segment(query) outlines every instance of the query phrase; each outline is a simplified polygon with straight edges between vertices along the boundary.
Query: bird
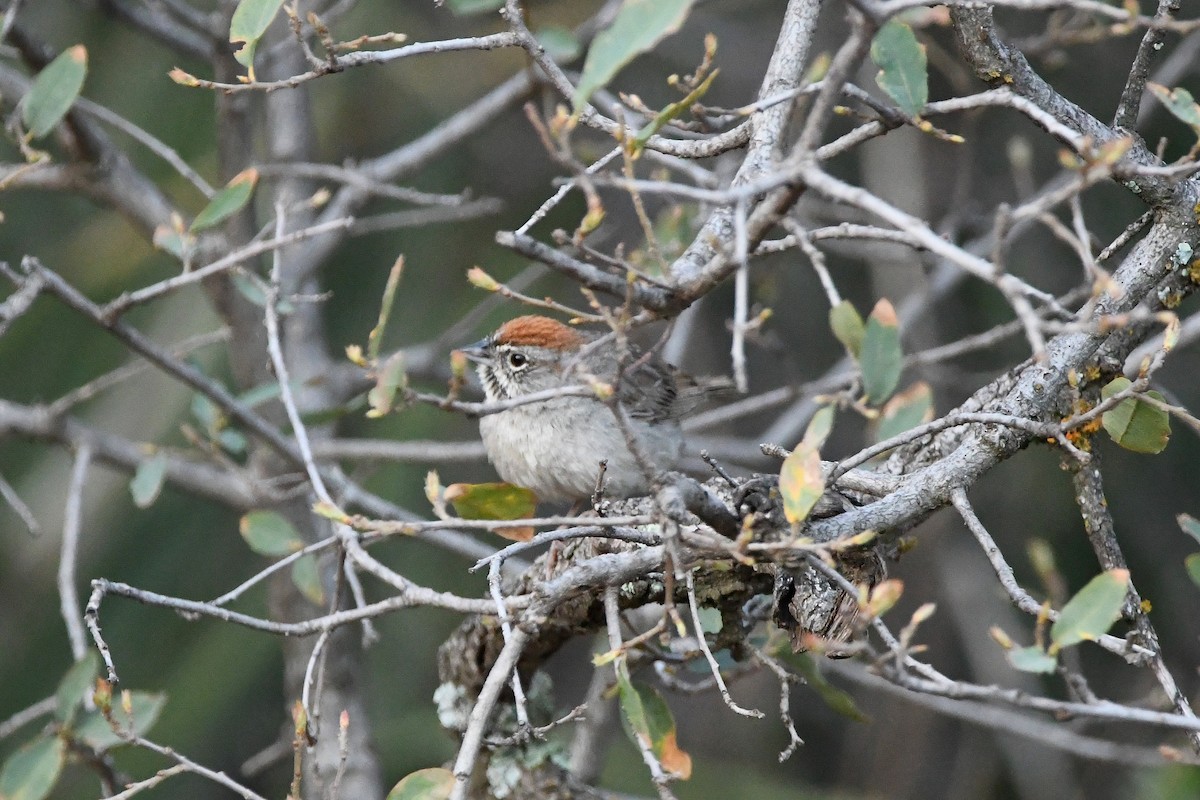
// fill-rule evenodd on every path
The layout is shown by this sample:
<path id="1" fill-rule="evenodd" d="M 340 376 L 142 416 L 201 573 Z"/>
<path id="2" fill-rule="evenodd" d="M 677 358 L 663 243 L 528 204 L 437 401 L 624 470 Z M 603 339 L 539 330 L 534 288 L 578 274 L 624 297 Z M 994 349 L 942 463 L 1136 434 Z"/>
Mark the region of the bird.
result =
<path id="1" fill-rule="evenodd" d="M 601 391 L 585 395 L 565 395 L 514 406 L 480 418 L 480 433 L 490 462 L 504 481 L 531 490 L 541 501 L 577 503 L 591 497 L 597 487 L 602 462 L 606 463 L 603 486 L 606 497 L 623 498 L 643 494 L 650 488 L 651 471 L 670 470 L 680 457 L 684 442 L 679 420 L 686 404 L 680 388 L 686 381 L 675 368 L 653 354 L 642 354 L 631 347 L 625 351 L 599 334 L 582 331 L 545 316 L 529 315 L 512 318 L 482 340 L 458 349 L 475 364 L 487 401 L 506 401 L 543 391 L 572 386 L 591 386 Z M 613 412 L 600 397 L 603 384 L 612 386 L 638 450 L 650 463 L 640 464 Z"/>

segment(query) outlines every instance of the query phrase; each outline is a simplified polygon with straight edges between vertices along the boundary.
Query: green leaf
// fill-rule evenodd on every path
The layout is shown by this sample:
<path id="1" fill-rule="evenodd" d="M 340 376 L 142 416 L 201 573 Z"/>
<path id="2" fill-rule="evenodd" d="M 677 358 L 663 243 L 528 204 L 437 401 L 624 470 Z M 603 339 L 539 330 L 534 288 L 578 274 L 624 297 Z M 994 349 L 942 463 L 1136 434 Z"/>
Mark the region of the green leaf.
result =
<path id="1" fill-rule="evenodd" d="M 681 100 L 671 103 L 660 112 L 637 133 L 634 142 L 634 154 L 639 153 L 651 137 L 659 131 L 662 127 L 698 102 L 709 90 L 713 81 L 719 73 L 715 68 L 703 82 Z"/>
<path id="2" fill-rule="evenodd" d="M 92 687 L 98 674 L 99 658 L 96 652 L 90 651 L 70 668 L 60 682 L 55 693 L 56 706 L 55 715 L 59 722 L 69 726 L 83 702 L 85 695 Z"/>
<path id="3" fill-rule="evenodd" d="M 245 453 L 248 443 L 245 437 L 241 432 L 234 429 L 224 428 L 218 434 L 216 439 L 222 449 L 231 454 L 236 455 L 241 455 Z"/>
<path id="4" fill-rule="evenodd" d="M 677 740 L 677 728 L 669 707 L 659 693 L 651 687 L 642 685 L 634 685 L 641 698 L 642 705 L 649 728 L 653 752 L 667 772 L 683 780 L 689 779 L 692 771 L 692 762 L 689 754 L 679 748 Z"/>
<path id="5" fill-rule="evenodd" d="M 1170 433 L 1170 420 L 1168 412 L 1130 396 L 1102 415 L 1103 426 L 1114 442 L 1125 448 L 1139 453 L 1156 454 L 1166 448 Z M 1106 399 L 1130 387 L 1130 381 L 1123 377 L 1117 377 L 1102 389 L 1102 398 Z M 1147 395 L 1163 402 L 1162 394 L 1150 390 Z"/>
<path id="6" fill-rule="evenodd" d="M 238 395 L 237 400 L 249 408 L 257 408 L 269 401 L 279 398 L 282 394 L 281 384 L 277 381 L 271 381 L 253 387 Z M 293 381 L 290 385 L 294 393 L 298 389 L 299 383 Z"/>
<path id="7" fill-rule="evenodd" d="M 620 70 L 637 56 L 651 49 L 664 38 L 679 29 L 689 12 L 694 0 L 624 0 L 610 27 L 598 34 L 593 41 L 586 58 L 578 86 L 572 100 L 573 109 L 577 112 L 582 109 L 594 92 L 608 83 Z"/>
<path id="8" fill-rule="evenodd" d="M 547 25 L 536 32 L 536 40 L 556 62 L 565 63 L 572 61 L 579 55 L 582 47 L 581 43 L 572 31 L 564 27 L 553 25 Z"/>
<path id="9" fill-rule="evenodd" d="M 1050 544 L 1043 539 L 1033 538 L 1028 542 L 1026 550 L 1029 560 L 1043 586 L 1047 586 L 1061 579 L 1057 568 L 1055 556 Z"/>
<path id="10" fill-rule="evenodd" d="M 848 300 L 843 300 L 837 305 L 831 308 L 829 314 L 829 323 L 833 333 L 838 340 L 846 349 L 849 354 L 856 359 L 859 357 L 865 333 L 865 326 L 860 314 Z"/>
<path id="11" fill-rule="evenodd" d="M 1036 646 L 1029 646 L 1022 648 L 1015 648 L 1007 651 L 1006 655 L 1010 664 L 1019 671 L 1034 673 L 1051 673 L 1056 669 L 1057 659 L 1049 654 L 1041 648 Z"/>
<path id="12" fill-rule="evenodd" d="M 641 697 L 634 687 L 630 679 L 627 668 L 624 664 L 619 664 L 616 669 L 618 694 L 623 718 L 633 736 L 642 737 L 643 741 L 649 741 L 649 725 L 646 719 Z"/>
<path id="13" fill-rule="evenodd" d="M 895 395 L 887 402 L 882 410 L 876 431 L 876 441 L 884 441 L 932 420 L 934 412 L 932 390 L 926 382 L 918 381 L 904 391 Z"/>
<path id="14" fill-rule="evenodd" d="M 547 55 L 561 64 L 577 59 L 583 49 L 583 45 L 574 32 L 559 25 L 548 25 L 538 30 L 535 35 Z"/>
<path id="15" fill-rule="evenodd" d="M 188 230 L 193 234 L 213 227 L 239 211 L 248 203 L 258 180 L 258 171 L 254 168 L 248 168 L 232 178 L 227 185 L 216 194 L 195 218 Z"/>
<path id="16" fill-rule="evenodd" d="M 266 282 L 253 273 L 244 273 L 240 271 L 235 271 L 231 273 L 231 283 L 243 297 L 253 304 L 261 308 L 265 308 L 267 303 Z M 276 298 L 276 309 L 279 314 L 284 315 L 292 313 L 295 309 L 294 305 L 285 298 Z"/>
<path id="17" fill-rule="evenodd" d="M 325 604 L 326 600 L 325 590 L 320 578 L 319 565 L 316 555 L 311 553 L 300 557 L 292 566 L 291 575 L 293 583 L 307 599 L 316 605 L 320 606 Z"/>
<path id="18" fill-rule="evenodd" d="M 918 42 L 910 26 L 894 20 L 885 24 L 876 34 L 871 45 L 871 58 L 881 70 L 876 77 L 877 85 L 910 117 L 916 117 L 928 102 L 928 80 L 925 47 Z"/>
<path id="19" fill-rule="evenodd" d="M 44 736 L 27 743 L 9 757 L 0 770 L 0 797 L 4 800 L 40 800 L 47 797 L 56 784 L 65 761 L 65 742 L 56 736 Z"/>
<path id="20" fill-rule="evenodd" d="M 231 19 L 230 34 L 229 41 L 234 44 L 241 42 L 245 44 L 233 55 L 237 61 L 248 68 L 250 80 L 254 80 L 253 60 L 258 41 L 266 31 L 282 5 L 283 0 L 241 0 Z"/>
<path id="21" fill-rule="evenodd" d="M 267 303 L 267 296 L 262 279 L 253 279 L 247 275 L 234 271 L 231 276 L 232 283 L 239 293 L 252 304 L 261 308 L 265 308 Z"/>
<path id="22" fill-rule="evenodd" d="M 225 422 L 221 411 L 210 399 L 201 394 L 197 393 L 192 398 L 190 405 L 190 410 L 192 414 L 204 427 L 211 437 Z"/>
<path id="23" fill-rule="evenodd" d="M 785 516 L 790 524 L 797 525 L 804 521 L 822 496 L 825 486 L 825 479 L 821 465 L 820 450 L 832 427 L 834 409 L 829 405 L 818 410 L 810 422 L 803 439 L 784 461 L 780 472 L 779 485 Z"/>
<path id="24" fill-rule="evenodd" d="M 278 512 L 266 510 L 256 510 L 248 513 L 242 517 L 239 523 L 239 531 L 254 552 L 266 556 L 275 557 L 288 555 L 304 547 L 304 542 L 291 523 Z"/>
<path id="25" fill-rule="evenodd" d="M 698 615 L 700 619 L 702 631 L 707 634 L 717 634 L 723 629 L 723 622 L 721 613 L 719 609 L 705 606 L 698 609 Z"/>
<path id="26" fill-rule="evenodd" d="M 155 247 L 172 255 L 181 261 L 187 260 L 196 243 L 196 238 L 185 232 L 177 230 L 167 225 L 159 225 L 154 231 L 152 240 Z"/>
<path id="27" fill-rule="evenodd" d="M 438 502 L 448 501 L 453 504 L 456 512 L 465 519 L 496 520 L 522 519 L 534 516 L 538 500 L 531 490 L 502 482 L 476 484 L 457 483 L 446 487 Z M 527 541 L 533 538 L 535 531 L 531 526 L 513 526 L 494 530 L 496 534 L 513 541 Z"/>
<path id="28" fill-rule="evenodd" d="M 447 768 L 427 768 L 410 773 L 395 785 L 387 795 L 386 800 L 447 800 L 455 783 L 454 774 Z"/>
<path id="29" fill-rule="evenodd" d="M 1085 640 L 1094 640 L 1106 632 L 1120 616 L 1128 591 L 1129 571 L 1125 569 L 1112 569 L 1097 576 L 1067 602 L 1051 629 L 1051 640 L 1059 648 L 1070 646 Z"/>
<path id="30" fill-rule="evenodd" d="M 902 369 L 903 354 L 900 344 L 900 336 L 897 316 L 891 303 L 885 299 L 880 299 L 874 308 L 867 321 L 859 360 L 866 399 L 872 405 L 879 405 L 888 399 L 898 384 Z"/>
<path id="31" fill-rule="evenodd" d="M 382 335 L 386 327 L 393 303 L 395 294 L 404 265 L 404 259 L 401 255 L 396 260 L 389 273 L 382 296 L 380 310 L 376 326 L 371 330 L 368 337 L 367 358 L 373 364 L 377 361 L 379 352 Z"/>
<path id="32" fill-rule="evenodd" d="M 459 515 L 465 519 L 488 520 L 506 520 L 527 518 L 532 516 L 536 510 L 537 500 L 536 496 L 531 490 L 502 482 L 476 484 L 456 483 L 445 487 L 444 498 L 452 504 Z"/>
<path id="33" fill-rule="evenodd" d="M 871 718 L 859 709 L 851 695 L 831 684 L 825 679 L 816 662 L 810 654 L 805 652 L 789 653 L 785 656 L 804 678 L 807 685 L 812 688 L 829 708 L 839 714 L 853 720 L 865 723 L 870 722 Z"/>
<path id="34" fill-rule="evenodd" d="M 1196 103 L 1189 91 L 1181 87 L 1171 89 L 1159 84 L 1149 82 L 1145 85 L 1157 99 L 1166 107 L 1169 112 L 1200 134 L 1200 104 Z"/>
<path id="35" fill-rule="evenodd" d="M 1197 544 L 1200 544 L 1200 521 L 1188 514 L 1185 513 L 1177 515 L 1176 519 L 1182 530 L 1196 540 Z"/>
<path id="36" fill-rule="evenodd" d="M 99 710 L 85 713 L 74 731 L 76 737 L 82 740 L 99 752 L 127 742 L 115 733 L 107 720 Z M 132 731 L 135 735 L 144 735 L 155 723 L 165 703 L 166 695 L 162 693 L 131 691 Z M 120 703 L 113 702 L 112 716 L 122 732 L 130 732 L 131 719 Z"/>
<path id="37" fill-rule="evenodd" d="M 689 754 L 678 747 L 675 722 L 668 706 L 655 689 L 641 684 L 635 685 L 630 681 L 626 667 L 622 663 L 616 671 L 620 706 L 631 737 L 649 747 L 666 772 L 685 781 L 691 776 L 692 762 Z"/>
<path id="38" fill-rule="evenodd" d="M 1200 553 L 1192 553 L 1185 557 L 1185 567 L 1190 578 L 1197 587 L 1200 587 Z"/>
<path id="39" fill-rule="evenodd" d="M 367 397 L 370 407 L 366 413 L 367 418 L 379 418 L 390 412 L 393 407 L 396 395 L 407 386 L 407 379 L 403 355 L 403 351 L 397 351 L 390 356 L 377 368 L 376 384 L 368 393 Z"/>
<path id="40" fill-rule="evenodd" d="M 159 495 L 165 479 L 167 461 L 165 455 L 159 454 L 144 461 L 139 464 L 129 485 L 133 501 L 138 508 L 147 508 L 155 502 Z"/>
<path id="41" fill-rule="evenodd" d="M 665 208 L 657 214 L 653 226 L 654 239 L 657 243 L 660 254 L 669 263 L 684 252 L 695 235 L 697 210 L 693 205 L 673 205 Z M 634 264 L 644 271 L 656 276 L 662 276 L 662 263 L 657 259 L 652 257 L 647 247 L 641 247 L 631 253 L 629 257 Z"/>
<path id="42" fill-rule="evenodd" d="M 22 104 L 22 119 L 25 127 L 32 138 L 41 138 L 53 130 L 67 113 L 79 95 L 86 77 L 88 61 L 86 48 L 82 45 L 76 45 L 61 53 L 38 74 Z"/>
<path id="43" fill-rule="evenodd" d="M 823 406 L 815 412 L 806 429 L 802 442 L 818 449 L 822 447 L 830 434 L 834 423 L 835 411 L 834 406 Z"/>
<path id="44" fill-rule="evenodd" d="M 505 0 L 446 0 L 446 4 L 454 14 L 462 16 L 477 14 L 499 10 L 503 5 Z"/>

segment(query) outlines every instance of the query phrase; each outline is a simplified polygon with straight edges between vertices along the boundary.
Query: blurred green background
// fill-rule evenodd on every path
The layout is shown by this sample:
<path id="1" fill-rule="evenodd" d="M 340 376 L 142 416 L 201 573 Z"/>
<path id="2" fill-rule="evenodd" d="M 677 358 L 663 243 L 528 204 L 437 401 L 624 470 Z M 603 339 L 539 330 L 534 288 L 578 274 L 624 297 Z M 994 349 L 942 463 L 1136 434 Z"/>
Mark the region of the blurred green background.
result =
<path id="1" fill-rule="evenodd" d="M 764 722 L 734 717 L 715 696 L 668 695 L 697 774 L 677 789 L 681 798 L 1186 798 L 1200 796 L 1197 769 L 1136 770 L 1080 760 L 936 713 L 834 676 L 873 721 L 859 724 L 835 715 L 803 686 L 793 690 L 792 711 L 806 743 L 786 765 L 775 761 L 787 738 L 773 716 L 778 686 L 760 675 L 734 685 L 739 702 L 767 710 Z M 402 253 L 406 268 L 386 346 L 425 342 L 481 300 L 463 276 L 475 264 L 504 279 L 525 266 L 493 243 L 494 231 L 516 228 L 553 190 L 554 168 L 517 107 L 414 178 L 416 188 L 503 198 L 506 208 L 493 218 L 365 235 L 347 241 L 325 267 L 330 352 L 365 341 L 389 267 Z M 242 761 L 276 741 L 288 718 L 278 640 L 266 635 L 110 598 L 104 606 L 103 628 L 126 687 L 167 692 L 168 704 L 151 737 L 210 767 L 237 775 Z M 125 476 L 95 465 L 84 498 L 78 589 L 99 576 L 186 598 L 213 598 L 264 567 L 237 533 L 237 513 L 166 487 L 151 509 L 135 509 Z M 8 436 L 0 439 L 0 471 L 35 512 L 43 533 L 31 537 L 10 509 L 0 506 L 0 720 L 53 693 L 71 660 L 54 586 L 71 454 L 61 449 Z M 1009 146 L 1018 139 L 1031 149 L 1030 176 L 1039 184 L 1057 171 L 1057 146 L 1012 112 L 945 121 L 969 138 L 959 149 L 904 129 L 837 162 L 840 175 L 891 191 L 957 237 L 985 232 L 994 203 L 1019 199 Z M 1196 547 L 1173 522 L 1181 511 L 1200 516 L 1195 434 L 1177 427 L 1166 453 L 1149 458 L 1102 445 L 1109 499 L 1137 586 L 1152 603 L 1169 665 L 1187 694 L 1197 694 L 1200 635 L 1197 590 L 1184 573 L 1182 557 Z M 181 58 L 102 12 L 103 4 L 40 0 L 21 9 L 19 24 L 57 49 L 83 42 L 91 56 L 85 95 L 147 128 L 216 184 L 213 98 L 166 79 L 174 65 L 207 77 L 210 67 Z M 368 158 L 402 145 L 496 85 L 525 63 L 514 51 L 431 55 L 339 74 L 309 84 L 323 161 Z M 1030 626 L 1006 605 L 981 553 L 956 520 L 942 513 L 918 530 L 918 547 L 895 570 L 909 588 L 895 618 L 932 599 L 940 611 L 921 631 L 932 661 L 948 674 L 984 682 L 1016 680 L 986 632 L 993 623 L 1028 641 Z M 64 193 L 0 192 L 0 258 L 15 264 L 33 254 L 99 302 L 170 276 L 177 266 L 114 212 Z M 456 745 L 436 721 L 434 649 L 459 620 L 447 612 L 413 609 L 379 621 L 382 640 L 366 653 L 372 727 L 388 785 L 413 770 L 452 759 Z M 971 496 L 1025 586 L 1041 589 L 1024 553 L 1031 538 L 1048 541 L 1072 589 L 1097 571 L 1057 455 L 1035 447 L 993 471 Z M 664 76 L 693 69 L 708 31 L 718 35 L 720 76 L 706 102 L 731 107 L 751 101 L 777 32 L 783 2 L 732 0 L 699 5 L 682 31 L 623 73 L 619 85 L 657 105 L 672 99 Z M 44 298 L 0 340 L 0 398 L 23 403 L 45 402 L 128 361 L 124 348 L 50 298 Z M 754 390 L 818 376 L 840 357 L 816 282 L 799 254 L 765 258 L 754 272 L 754 299 L 775 309 L 764 346 L 750 353 Z M 148 443 L 184 444 L 179 425 L 190 418 L 191 393 L 148 370 L 76 410 L 89 424 Z M 1036 63 L 1058 90 L 1104 120 L 1111 116 L 1136 39 L 1128 37 L 1064 50 L 1048 48 Z M 339 39 L 392 30 L 418 41 L 499 30 L 493 16 L 461 18 L 428 2 L 361 2 L 334 29 Z M 964 283 L 905 332 L 909 349 L 948 341 L 1008 319 L 1007 307 L 992 290 Z M 871 253 L 837 252 L 830 259 L 839 288 L 865 312 L 877 297 L 923 286 L 923 265 L 905 254 L 889 276 Z M 414 540 L 373 551 L 418 583 L 471 596 L 485 588 L 463 559 Z M 339 424 L 343 436 L 473 441 L 475 424 L 425 406 L 377 421 L 351 414 Z M 935 386 L 939 414 L 1024 355 L 1025 343 L 1015 339 L 1000 348 L 921 372 Z M 132 312 L 128 320 L 160 343 L 175 342 L 220 324 L 196 289 Z M 1061 292 L 1080 280 L 1072 253 L 1043 229 L 1023 237 L 1009 253 L 1012 269 L 1043 288 Z M 726 371 L 731 292 L 725 286 L 702 303 L 685 366 L 695 372 Z M 370 489 L 422 514 L 425 464 L 388 464 L 358 471 Z M 1086 216 L 1100 239 L 1107 242 L 1142 211 L 1135 197 L 1104 185 L 1084 196 Z M 1097 694 L 1131 702 L 1150 692 L 1149 676 L 1085 650 L 1085 664 Z M 651 794 L 637 751 L 617 730 L 605 770 L 606 787 Z M 1200 360 L 1193 346 L 1174 354 L 1160 377 L 1178 402 L 1200 409 Z M 552 663 L 562 709 L 576 703 L 588 681 L 588 643 L 577 643 Z M 204 201 L 163 163 L 115 132 L 137 165 L 194 213 Z M 531 2 L 532 24 L 576 24 L 596 9 L 595 2 Z M 1139 132 L 1150 142 L 1171 136 L 1168 155 L 1186 149 L 1182 125 L 1160 111 L 1149 111 Z M 229 792 L 194 777 L 182 776 L 143 797 L 226 797 Z M 98 784 L 85 769 L 71 766 L 53 797 L 95 798 Z M 291 771 L 287 759 L 246 783 L 263 794 L 281 796 Z M 640 244 L 627 208 L 605 225 L 603 242 Z M 124 750 L 116 763 L 135 777 L 165 765 L 151 754 Z M 862 426 L 846 419 L 829 447 L 846 455 L 862 446 Z M 818 47 L 832 51 L 843 32 L 839 5 L 829 3 Z M 1087 731 L 1141 744 L 1162 741 L 1152 730 L 1093 726 Z M 772 423 L 770 413 L 707 434 L 751 438 Z M 583 207 L 575 197 L 536 231 L 574 227 Z M 443 481 L 488 479 L 492 472 L 483 463 L 442 468 Z M 575 289 L 558 278 L 543 278 L 533 292 L 579 303 Z M 229 379 L 220 345 L 195 354 L 209 374 Z M 1008 16 L 1013 34 L 1033 36 L 1046 17 Z M 236 605 L 248 614 L 267 612 L 261 585 Z M 0 760 L 38 730 L 35 723 L 0 743 Z M 923 33 L 944 58 L 955 57 L 947 31 Z M 949 96 L 952 83 L 934 71 L 933 98 Z M 802 212 L 822 220 L 837 211 L 809 202 Z M 510 305 L 489 315 L 476 334 L 517 310 Z M 584 147 L 609 146 L 599 137 L 580 135 Z M 1195 86 L 1194 64 L 1175 83 Z M 5 161 L 21 159 L 14 146 L 4 145 Z"/>

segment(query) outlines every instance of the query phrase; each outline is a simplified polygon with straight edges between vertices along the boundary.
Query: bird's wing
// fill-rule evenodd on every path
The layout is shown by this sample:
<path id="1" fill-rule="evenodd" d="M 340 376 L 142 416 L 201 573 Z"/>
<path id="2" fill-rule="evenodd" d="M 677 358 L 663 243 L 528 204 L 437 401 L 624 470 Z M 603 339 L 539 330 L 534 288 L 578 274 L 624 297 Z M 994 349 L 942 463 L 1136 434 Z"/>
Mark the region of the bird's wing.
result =
<path id="1" fill-rule="evenodd" d="M 678 371 L 671 365 L 657 361 L 648 361 L 643 363 L 637 362 L 622 375 L 618 391 L 618 399 L 632 417 L 653 422 L 678 417 Z"/>

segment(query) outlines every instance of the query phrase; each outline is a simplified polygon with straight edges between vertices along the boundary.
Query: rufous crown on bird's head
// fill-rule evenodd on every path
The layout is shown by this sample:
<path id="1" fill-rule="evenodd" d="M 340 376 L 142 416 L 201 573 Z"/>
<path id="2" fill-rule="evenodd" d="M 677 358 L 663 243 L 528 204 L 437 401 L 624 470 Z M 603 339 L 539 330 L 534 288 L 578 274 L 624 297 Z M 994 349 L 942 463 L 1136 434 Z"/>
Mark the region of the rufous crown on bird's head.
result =
<path id="1" fill-rule="evenodd" d="M 585 337 L 576 330 L 556 320 L 538 315 L 527 315 L 512 319 L 501 326 L 491 338 L 492 343 L 498 345 L 515 345 L 544 348 L 563 351 L 577 349 L 585 343 Z"/>

